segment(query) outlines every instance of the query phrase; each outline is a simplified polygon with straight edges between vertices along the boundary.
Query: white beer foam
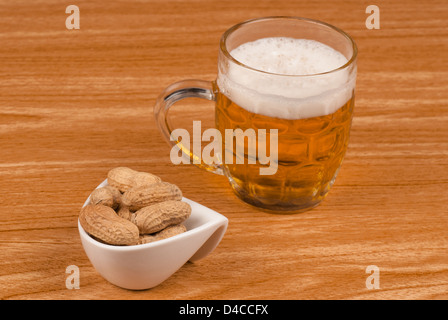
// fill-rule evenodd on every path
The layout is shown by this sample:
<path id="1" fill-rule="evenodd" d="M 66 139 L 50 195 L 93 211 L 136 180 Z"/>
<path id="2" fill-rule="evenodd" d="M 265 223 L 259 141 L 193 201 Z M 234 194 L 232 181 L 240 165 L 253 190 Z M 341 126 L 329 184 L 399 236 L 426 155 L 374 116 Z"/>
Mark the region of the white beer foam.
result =
<path id="1" fill-rule="evenodd" d="M 332 48 L 314 40 L 274 37 L 276 38 L 265 38 L 243 44 L 229 53 L 239 62 L 254 69 L 264 71 L 260 72 L 231 63 L 225 72 L 219 71 L 217 82 L 221 91 L 237 104 L 251 112 L 272 117 L 287 119 L 299 119 L 327 115 L 335 112 L 351 98 L 355 83 L 355 71 L 350 75 L 347 68 L 326 74 L 321 74 L 341 67 L 348 61 L 346 57 Z"/>

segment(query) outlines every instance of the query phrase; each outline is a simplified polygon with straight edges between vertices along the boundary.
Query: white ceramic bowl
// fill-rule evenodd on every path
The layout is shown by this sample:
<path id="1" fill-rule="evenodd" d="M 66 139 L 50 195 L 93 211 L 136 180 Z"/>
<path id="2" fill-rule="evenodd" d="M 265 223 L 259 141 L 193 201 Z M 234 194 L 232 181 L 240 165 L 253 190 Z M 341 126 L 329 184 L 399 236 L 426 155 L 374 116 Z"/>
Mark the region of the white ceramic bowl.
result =
<path id="1" fill-rule="evenodd" d="M 78 227 L 83 247 L 90 261 L 97 271 L 107 280 L 113 284 L 123 288 L 137 290 L 148 289 L 158 285 L 167 279 L 188 261 L 196 261 L 205 257 L 215 249 L 225 234 L 228 224 L 228 219 L 215 211 L 183 197 L 183 201 L 190 203 L 192 210 L 191 215 L 184 223 L 187 229 L 184 233 L 169 238 L 146 244 L 130 246 L 114 246 L 98 242 L 85 232 L 78 220 Z M 107 186 L 107 179 L 97 187 Z M 90 195 L 84 205 L 90 204 Z"/>

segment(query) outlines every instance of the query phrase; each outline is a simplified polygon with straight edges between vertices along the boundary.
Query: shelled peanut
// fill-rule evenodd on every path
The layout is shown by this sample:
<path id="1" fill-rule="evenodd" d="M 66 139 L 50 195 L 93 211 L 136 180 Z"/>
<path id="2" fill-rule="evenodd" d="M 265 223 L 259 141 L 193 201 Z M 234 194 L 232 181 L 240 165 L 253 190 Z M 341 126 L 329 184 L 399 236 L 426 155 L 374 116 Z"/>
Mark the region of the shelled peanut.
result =
<path id="1" fill-rule="evenodd" d="M 183 223 L 191 214 L 191 208 L 189 204 L 182 201 L 182 191 L 175 185 L 164 181 L 159 177 L 150 173 L 136 171 L 126 167 L 117 167 L 108 172 L 108 185 L 94 190 L 90 197 L 90 204 L 82 208 L 79 217 L 80 224 L 86 232 L 99 241 L 113 245 L 132 245 L 143 244 L 168 238 L 187 231 Z"/>

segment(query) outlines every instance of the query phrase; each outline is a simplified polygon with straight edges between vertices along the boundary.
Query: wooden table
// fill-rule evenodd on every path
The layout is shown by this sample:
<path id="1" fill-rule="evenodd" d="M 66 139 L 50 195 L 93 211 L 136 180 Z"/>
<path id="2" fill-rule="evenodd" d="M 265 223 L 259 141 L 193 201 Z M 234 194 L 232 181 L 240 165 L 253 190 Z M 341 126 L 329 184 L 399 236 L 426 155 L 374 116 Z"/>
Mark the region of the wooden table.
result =
<path id="1" fill-rule="evenodd" d="M 80 10 L 80 30 L 66 30 L 65 4 L 55 1 L 2 1 L 0 28 L 0 191 L 0 299 L 422 299 L 448 299 L 448 59 L 448 3 L 444 0 L 416 1 L 377 1 L 380 11 L 380 30 L 370 30 L 365 27 L 367 1 L 185 1 L 165 0 L 116 2 L 74 1 Z M 312 211 L 297 215 L 273 215 L 256 210 L 236 199 L 224 177 L 205 172 L 192 165 L 173 166 L 169 157 L 170 149 L 157 130 L 152 114 L 154 102 L 161 90 L 174 81 L 191 78 L 209 80 L 215 79 L 219 37 L 227 28 L 242 20 L 269 15 L 296 15 L 322 20 L 340 27 L 352 35 L 359 47 L 357 98 L 349 148 L 337 181 L 325 201 Z M 220 212 L 229 218 L 229 227 L 221 243 L 211 255 L 195 263 L 188 263 L 162 284 L 150 290 L 130 291 L 111 285 L 96 272 L 82 248 L 77 227 L 77 218 L 81 205 L 110 169 L 118 165 L 155 173 L 167 181 L 177 183 L 187 197 Z M 213 124 L 213 104 L 189 101 L 173 110 L 173 116 L 187 125 L 196 119 Z M 66 287 L 66 267 L 77 265 L 80 271 L 80 288 L 71 290 Z M 379 289 L 366 288 L 367 268 L 373 265 L 379 269 Z"/>

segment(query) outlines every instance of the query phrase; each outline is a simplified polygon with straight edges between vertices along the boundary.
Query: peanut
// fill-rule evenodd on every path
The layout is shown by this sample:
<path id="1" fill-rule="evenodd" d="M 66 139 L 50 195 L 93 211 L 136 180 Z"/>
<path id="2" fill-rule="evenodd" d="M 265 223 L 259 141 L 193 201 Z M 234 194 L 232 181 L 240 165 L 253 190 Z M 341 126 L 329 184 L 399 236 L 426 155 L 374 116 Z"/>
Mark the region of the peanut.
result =
<path id="1" fill-rule="evenodd" d="M 104 187 L 98 188 L 93 191 L 90 197 L 92 204 L 102 204 L 110 207 L 114 209 L 115 209 L 119 206 L 121 198 L 121 194 L 118 189 L 115 188 L 111 186 L 106 186 Z"/>
<path id="2" fill-rule="evenodd" d="M 117 215 L 127 220 L 131 221 L 132 215 L 133 215 L 131 211 L 130 211 L 128 207 L 124 206 L 120 206 L 118 210 L 117 211 Z"/>
<path id="3" fill-rule="evenodd" d="M 152 184 L 161 182 L 161 178 L 157 176 L 150 173 L 144 172 L 138 172 L 134 175 L 133 182 L 133 187 L 139 186 L 152 185 Z"/>
<path id="4" fill-rule="evenodd" d="M 104 187 L 109 190 L 112 194 L 113 196 L 113 200 L 114 204 L 113 207 L 114 209 L 118 208 L 121 203 L 122 194 L 121 193 L 117 188 L 108 185 Z"/>
<path id="5" fill-rule="evenodd" d="M 133 184 L 133 178 L 136 172 L 136 171 L 126 167 L 116 167 L 118 168 L 114 168 L 109 171 L 107 176 L 108 184 L 117 188 L 120 192 L 124 192 L 131 188 Z"/>
<path id="6" fill-rule="evenodd" d="M 175 185 L 167 182 L 160 182 L 155 184 L 139 186 L 132 188 L 124 193 L 122 197 L 122 201 L 123 205 L 127 206 L 132 211 L 136 211 L 148 206 L 161 202 L 171 200 L 182 200 L 182 193 L 180 189 Z"/>
<path id="7" fill-rule="evenodd" d="M 158 232 L 169 226 L 179 224 L 185 221 L 191 214 L 191 206 L 185 202 L 177 200 L 168 200 L 145 207 L 137 211 L 133 220 L 139 230 L 140 234 L 149 234 Z"/>
<path id="8" fill-rule="evenodd" d="M 138 243 L 139 239 L 139 231 L 137 226 L 128 220 L 125 219 L 118 216 L 112 208 L 100 204 L 94 205 L 90 204 L 83 208 L 80 213 L 79 218 L 81 225 L 86 232 L 91 235 L 109 244 L 116 245 L 133 245 Z"/>
<path id="9" fill-rule="evenodd" d="M 161 178 L 155 175 L 149 173 L 136 171 L 127 167 L 119 167 L 111 169 L 108 173 L 108 184 L 116 188 L 121 192 L 125 192 L 133 187 L 145 185 L 149 185 L 154 183 L 161 182 Z"/>
<path id="10" fill-rule="evenodd" d="M 140 244 L 144 244 L 149 243 L 160 240 L 169 238 L 176 235 L 180 234 L 186 231 L 186 227 L 182 224 L 178 224 L 176 225 L 170 226 L 158 232 L 153 234 L 145 235 L 140 236 L 139 243 Z"/>

